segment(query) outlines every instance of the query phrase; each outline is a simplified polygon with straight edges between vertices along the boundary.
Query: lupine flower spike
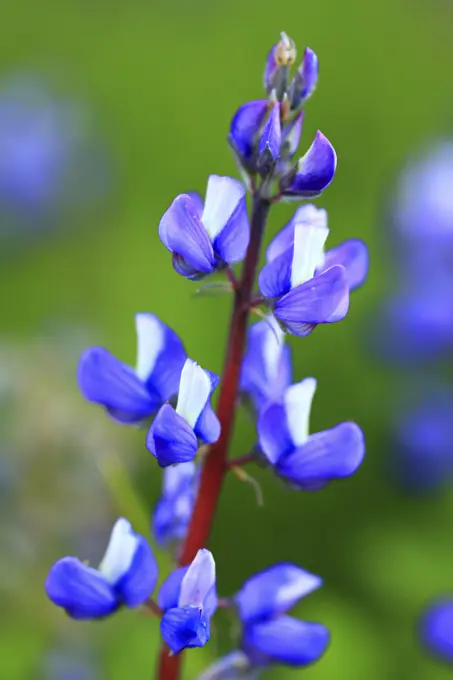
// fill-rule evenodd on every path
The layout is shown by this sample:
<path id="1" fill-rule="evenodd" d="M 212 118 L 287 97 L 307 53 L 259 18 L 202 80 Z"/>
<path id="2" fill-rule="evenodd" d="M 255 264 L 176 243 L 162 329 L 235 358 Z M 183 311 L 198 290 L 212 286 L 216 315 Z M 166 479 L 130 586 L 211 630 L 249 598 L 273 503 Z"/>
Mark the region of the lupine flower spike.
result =
<path id="1" fill-rule="evenodd" d="M 265 97 L 241 105 L 231 121 L 229 141 L 252 199 L 250 222 L 247 211 L 245 186 L 234 178 L 210 175 L 204 202 L 195 192 L 177 195 L 159 222 L 159 237 L 172 256 L 173 269 L 187 280 L 198 280 L 223 271 L 235 293 L 217 416 L 210 403 L 220 378 L 186 356 L 181 340 L 153 314 L 137 314 L 138 355 L 136 369 L 124 364 L 104 348 L 92 347 L 83 354 L 78 369 L 79 387 L 88 401 L 102 405 L 110 416 L 121 423 L 147 424 L 146 447 L 163 470 L 163 489 L 150 521 L 157 544 L 167 549 L 177 548 L 178 566 L 164 579 L 156 601 L 151 597 L 158 577 L 155 559 L 145 538 L 135 533 L 126 519 L 118 520 L 102 563 L 96 570 L 73 557 L 62 558 L 50 569 L 45 588 L 50 599 L 75 619 L 100 619 L 122 608 L 146 604 L 148 612 L 160 619 L 161 645 L 156 680 L 180 680 L 182 652 L 209 643 L 211 620 L 219 606 L 228 608 L 240 620 L 241 633 L 231 652 L 207 668 L 197 680 L 256 680 L 263 669 L 278 663 L 301 668 L 320 659 L 328 647 L 330 635 L 324 624 L 301 621 L 287 614 L 298 601 L 321 586 L 321 579 L 290 563 L 279 563 L 249 578 L 234 598 L 217 598 L 215 558 L 206 548 L 225 476 L 232 470 L 242 479 L 252 480 L 241 466 L 262 461 L 294 489 L 319 490 L 331 481 L 352 475 L 361 464 L 365 449 L 362 431 L 354 422 L 344 422 L 329 430 L 309 434 L 309 415 L 317 381 L 311 377 L 292 385 L 291 349 L 285 342 L 286 334 L 305 336 L 318 325 L 341 321 L 348 312 L 350 292 L 365 281 L 368 265 L 366 246 L 359 240 L 349 240 L 325 253 L 324 247 L 328 234 L 326 212 L 311 205 L 303 206 L 269 245 L 263 270 L 256 277 L 268 212 L 274 204 L 287 199 L 305 199 L 320 195 L 334 178 L 337 154 L 325 136 L 319 131 L 306 155 L 296 161 L 302 130 L 305 104 L 314 91 L 318 80 L 318 58 L 308 47 L 294 76 L 290 75 L 297 57 L 294 42 L 284 33 L 268 55 L 264 73 Z M 249 399 L 257 426 L 257 442 L 251 452 L 234 458 L 229 453 L 237 407 Z M 261 304 L 267 308 L 263 319 L 247 329 L 249 314 Z M 230 266 L 244 260 L 242 275 L 236 277 Z"/>
<path id="2" fill-rule="evenodd" d="M 157 583 L 158 573 L 156 561 L 150 547 L 145 538 L 135 533 L 127 520 L 120 518 L 114 526 L 106 553 L 98 568 L 91 567 L 74 557 L 65 557 L 54 564 L 50 571 L 45 584 L 47 595 L 55 604 L 65 609 L 68 615 L 75 619 L 91 619 L 102 618 L 113 613 L 122 606 L 136 607 L 142 604 L 150 597 Z"/>

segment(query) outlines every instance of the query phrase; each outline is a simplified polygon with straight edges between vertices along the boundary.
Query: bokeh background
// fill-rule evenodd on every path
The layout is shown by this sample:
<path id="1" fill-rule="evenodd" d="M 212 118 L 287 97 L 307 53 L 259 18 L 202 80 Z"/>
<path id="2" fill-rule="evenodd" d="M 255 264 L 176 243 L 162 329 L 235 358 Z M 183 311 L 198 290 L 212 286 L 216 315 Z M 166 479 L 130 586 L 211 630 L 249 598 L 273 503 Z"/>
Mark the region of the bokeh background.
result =
<path id="1" fill-rule="evenodd" d="M 384 218 L 396 173 L 409 153 L 433 138 L 453 133 L 451 21 L 453 6 L 445 0 L 318 1 L 310 3 L 233 0 L 215 3 L 206 1 L 82 0 L 4 0 L 0 18 L 0 138 L 2 133 L 2 102 L 12 90 L 30 92 L 35 87 L 47 103 L 40 114 L 51 136 L 59 131 L 50 109 L 62 101 L 70 113 L 63 128 L 72 135 L 63 159 L 30 160 L 53 170 L 53 181 L 61 181 L 62 167 L 72 166 L 57 200 L 35 187 L 6 209 L 1 220 L 1 303 L 0 384 L 1 401 L 0 550 L 0 677 L 14 680 L 62 677 L 58 663 L 82 665 L 77 678 L 152 678 L 159 633 L 155 620 L 129 611 L 100 624 L 74 624 L 47 602 L 42 584 L 49 564 L 67 552 L 96 560 L 102 553 L 113 517 L 125 512 L 144 532 L 160 489 L 160 472 L 144 448 L 143 433 L 115 426 L 98 408 L 84 403 L 74 382 L 78 355 L 87 344 L 103 344 L 122 359 L 133 362 L 135 350 L 134 312 L 151 310 L 182 335 L 190 355 L 212 371 L 221 371 L 230 299 L 193 297 L 194 286 L 177 276 L 157 235 L 158 220 L 175 195 L 188 189 L 203 192 L 209 173 L 237 175 L 226 137 L 231 116 L 242 102 L 262 96 L 261 78 L 265 54 L 285 29 L 302 50 L 308 43 L 318 54 L 322 68 L 318 91 L 308 105 L 302 146 L 307 147 L 319 127 L 335 145 L 339 160 L 336 180 L 317 203 L 330 211 L 330 246 L 352 235 L 363 238 L 370 247 L 371 267 L 368 284 L 355 294 L 345 322 L 320 329 L 306 339 L 292 341 L 297 379 L 314 374 L 320 380 L 311 422 L 314 432 L 346 419 L 356 420 L 366 431 L 368 457 L 355 477 L 315 494 L 290 493 L 269 474 L 257 471 L 266 504 L 258 508 L 252 488 L 233 477 L 227 482 L 210 546 L 217 560 L 219 592 L 231 595 L 250 573 L 278 560 L 290 560 L 325 578 L 325 587 L 298 606 L 296 615 L 328 624 L 334 640 L 326 657 L 310 669 L 290 673 L 310 680 L 403 678 L 441 680 L 452 672 L 427 656 L 418 643 L 415 624 L 426 602 L 453 589 L 453 489 L 422 496 L 402 492 L 388 475 L 388 429 L 402 404 L 400 369 L 383 364 L 372 351 L 379 324 L 373 323 L 381 300 L 391 292 L 395 266 Z M 186 654 L 185 677 L 190 680 L 218 654 L 234 646 L 234 624 L 223 617 L 208 648 Z M 253 424 L 241 414 L 235 435 L 234 452 L 243 454 L 254 441 Z M 289 217 L 293 208 L 279 205 L 270 216 L 269 239 Z M 274 668 L 268 677 L 286 679 L 291 671 Z M 13 106 L 4 125 L 19 125 Z M 161 557 L 162 574 L 171 567 L 168 557 Z"/>

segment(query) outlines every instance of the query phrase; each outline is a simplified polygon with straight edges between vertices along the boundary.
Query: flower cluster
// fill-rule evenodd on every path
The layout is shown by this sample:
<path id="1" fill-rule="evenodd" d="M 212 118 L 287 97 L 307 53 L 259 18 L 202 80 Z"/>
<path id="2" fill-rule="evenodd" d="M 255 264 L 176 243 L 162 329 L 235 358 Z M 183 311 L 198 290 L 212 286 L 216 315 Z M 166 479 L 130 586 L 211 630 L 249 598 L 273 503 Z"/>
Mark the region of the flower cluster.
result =
<path id="1" fill-rule="evenodd" d="M 396 195 L 391 211 L 392 247 L 398 257 L 399 289 L 386 304 L 383 327 L 386 333 L 381 338 L 386 359 L 396 360 L 411 371 L 409 389 L 417 395 L 415 403 L 398 419 L 393 436 L 395 447 L 391 463 L 392 473 L 403 487 L 417 493 L 434 492 L 453 481 L 453 453 L 451 444 L 453 437 L 453 390 L 442 375 L 441 381 L 435 374 L 435 361 L 453 347 L 453 196 L 451 189 L 453 178 L 453 142 L 445 141 L 431 148 L 426 155 L 407 164 L 399 178 Z M 453 601 L 447 598 L 430 606 L 424 614 L 420 629 L 420 634 L 426 648 L 439 657 L 453 664 Z M 431 362 L 431 372 L 426 368 L 427 359 Z"/>
<path id="2" fill-rule="evenodd" d="M 319 131 L 307 153 L 295 161 L 302 129 L 303 107 L 317 85 L 318 57 L 307 47 L 301 64 L 291 79 L 289 71 L 297 56 L 293 42 L 284 34 L 267 57 L 264 80 L 267 98 L 243 104 L 233 117 L 228 137 L 247 186 L 233 178 L 210 175 L 204 200 L 192 191 L 176 196 L 159 223 L 159 238 L 171 254 L 173 267 L 180 276 L 198 281 L 216 273 L 225 276 L 234 299 L 230 339 L 217 415 L 210 402 L 220 378 L 190 358 L 176 333 L 150 312 L 135 315 L 138 347 L 135 367 L 127 365 L 101 346 L 87 349 L 79 360 L 78 383 L 86 399 L 103 407 L 115 422 L 146 427 L 145 447 L 164 471 L 163 491 L 152 516 L 152 529 L 159 546 L 177 545 L 178 567 L 166 577 L 154 601 L 153 594 L 158 578 L 156 559 L 147 541 L 122 517 L 115 524 L 105 556 L 96 569 L 73 557 L 62 558 L 51 568 L 45 585 L 49 598 L 75 619 L 100 619 L 126 607 L 146 606 L 161 619 L 160 628 L 166 646 L 162 649 L 159 678 L 178 679 L 181 651 L 206 645 L 210 637 L 210 622 L 218 607 L 229 607 L 239 618 L 242 630 L 237 649 L 203 673 L 204 680 L 225 677 L 253 677 L 259 669 L 274 663 L 300 667 L 318 660 L 329 644 L 329 632 L 323 624 L 300 621 L 287 614 L 299 600 L 321 586 L 321 579 L 290 563 L 279 563 L 249 578 L 235 596 L 217 598 L 215 558 L 205 546 L 224 474 L 247 463 L 259 462 L 294 489 L 316 492 L 332 481 L 349 477 L 359 468 L 364 456 L 364 437 L 358 425 L 346 421 L 322 432 L 310 433 L 309 418 L 317 381 L 311 377 L 294 383 L 287 335 L 305 336 L 320 325 L 340 321 L 348 312 L 351 292 L 364 282 L 368 267 L 367 249 L 357 238 L 325 251 L 328 229 L 326 211 L 309 204 L 300 207 L 267 248 L 265 265 L 257 277 L 258 291 L 253 288 L 266 217 L 271 205 L 285 199 L 310 199 L 321 194 L 335 176 L 336 156 L 331 143 Z M 228 446 L 236 405 L 241 402 L 252 407 L 256 423 L 256 444 L 252 451 L 229 461 Z M 248 315 L 262 305 L 261 321 L 247 327 Z M 253 214 L 249 222 L 245 189 L 253 194 Z M 244 259 L 242 278 L 237 279 L 231 266 Z"/>

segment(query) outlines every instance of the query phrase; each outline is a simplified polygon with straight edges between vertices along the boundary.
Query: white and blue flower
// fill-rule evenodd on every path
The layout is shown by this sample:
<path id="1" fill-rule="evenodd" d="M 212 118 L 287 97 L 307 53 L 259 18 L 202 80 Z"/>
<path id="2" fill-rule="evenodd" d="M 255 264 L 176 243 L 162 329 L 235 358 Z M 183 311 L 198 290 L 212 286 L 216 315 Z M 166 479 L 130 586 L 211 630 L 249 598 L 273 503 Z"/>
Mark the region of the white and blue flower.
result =
<path id="1" fill-rule="evenodd" d="M 159 225 L 159 235 L 162 242 L 172 254 L 173 267 L 180 274 L 188 279 L 199 280 L 228 264 L 232 264 L 243 259 L 247 250 L 250 236 L 250 229 L 247 212 L 245 187 L 237 180 L 229 177 L 211 175 L 208 181 L 205 202 L 196 194 L 184 194 L 177 196 L 162 218 Z"/>
<path id="2" fill-rule="evenodd" d="M 124 423 L 141 423 L 149 417 L 166 401 L 175 396 L 178 390 L 180 374 L 186 358 L 186 354 L 182 342 L 174 332 L 154 315 L 147 313 L 140 313 L 135 316 L 138 346 L 136 367 L 134 368 L 120 361 L 106 349 L 99 347 L 91 347 L 83 353 L 78 366 L 78 382 L 83 395 L 89 401 L 102 405 L 115 420 Z"/>
<path id="3" fill-rule="evenodd" d="M 134 532 L 129 522 L 121 517 L 114 526 L 106 553 L 97 569 L 89 566 L 75 557 L 66 557 L 56 562 L 50 570 L 45 585 L 47 594 L 54 604 L 65 609 L 70 617 L 81 620 L 102 618 L 111 614 L 123 606 L 133 608 L 142 604 L 150 597 L 157 583 L 158 573 L 157 564 L 151 549 L 145 538 Z"/>
<path id="4" fill-rule="evenodd" d="M 260 412 L 257 424 L 257 428 L 260 450 L 277 474 L 297 488 L 310 491 L 320 489 L 333 480 L 348 477 L 356 471 L 362 462 L 365 451 L 364 436 L 358 425 L 352 422 L 343 422 L 332 429 L 309 435 L 309 420 L 312 401 L 316 388 L 316 379 L 308 378 L 301 382 L 290 386 L 285 390 L 282 402 L 270 404 Z"/>
<path id="5" fill-rule="evenodd" d="M 251 398 L 257 411 L 261 410 L 267 402 L 277 402 L 282 398 L 284 390 L 291 384 L 292 371 L 290 347 L 284 341 L 285 335 L 274 317 L 270 315 L 249 328 L 247 349 L 243 361 L 240 382 L 240 390 Z"/>
<path id="6" fill-rule="evenodd" d="M 215 562 L 210 550 L 200 549 L 189 567 L 182 567 L 173 572 L 162 584 L 158 597 L 158 604 L 164 612 L 161 623 L 161 634 L 173 653 L 177 654 L 185 648 L 203 647 L 210 638 L 210 619 L 217 608 L 216 577 Z"/>
<path id="7" fill-rule="evenodd" d="M 300 336 L 308 335 L 318 324 L 337 322 L 345 317 L 349 307 L 349 292 L 364 282 L 368 267 L 367 247 L 359 240 L 350 240 L 325 253 L 324 245 L 328 235 L 327 218 L 326 212 L 310 205 L 299 208 L 290 222 L 272 241 L 267 251 L 267 264 L 259 274 L 259 287 L 278 321 L 287 332 Z"/>
<path id="8" fill-rule="evenodd" d="M 290 563 L 279 563 L 249 578 L 235 597 L 235 601 L 243 627 L 242 646 L 251 663 L 258 667 L 276 663 L 298 667 L 305 666 L 319 659 L 328 646 L 330 637 L 328 630 L 321 624 L 302 621 L 285 615 L 301 599 L 321 586 L 323 580 Z"/>
<path id="9" fill-rule="evenodd" d="M 210 400 L 212 393 L 218 385 L 219 379 L 215 374 L 203 369 L 193 360 L 187 359 L 183 367 L 180 378 L 178 397 L 175 409 L 171 404 L 164 404 L 157 414 L 149 430 L 147 437 L 147 448 L 156 458 L 161 468 L 176 463 L 184 463 L 193 460 L 198 450 L 198 439 L 207 444 L 213 444 L 220 437 L 220 423 L 210 404 Z"/>

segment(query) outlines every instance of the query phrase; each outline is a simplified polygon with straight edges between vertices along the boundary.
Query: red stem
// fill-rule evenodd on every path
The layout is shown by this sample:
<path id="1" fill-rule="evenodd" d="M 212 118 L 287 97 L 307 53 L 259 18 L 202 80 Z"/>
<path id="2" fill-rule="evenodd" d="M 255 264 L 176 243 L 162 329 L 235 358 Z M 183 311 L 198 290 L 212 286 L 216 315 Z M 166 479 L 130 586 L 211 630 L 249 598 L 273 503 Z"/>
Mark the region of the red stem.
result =
<path id="1" fill-rule="evenodd" d="M 247 324 L 257 265 L 259 258 L 263 233 L 270 204 L 255 194 L 251 222 L 251 236 L 239 285 L 235 293 L 235 300 L 231 318 L 227 350 L 220 391 L 217 413 L 221 426 L 221 434 L 219 440 L 211 446 L 204 465 L 193 514 L 179 563 L 185 565 L 190 564 L 199 549 L 205 547 L 208 541 L 225 475 L 228 469 L 228 449 L 235 416 L 239 378 L 246 337 Z M 167 646 L 163 646 L 160 654 L 157 680 L 179 680 L 181 670 L 182 654 L 170 656 Z"/>

